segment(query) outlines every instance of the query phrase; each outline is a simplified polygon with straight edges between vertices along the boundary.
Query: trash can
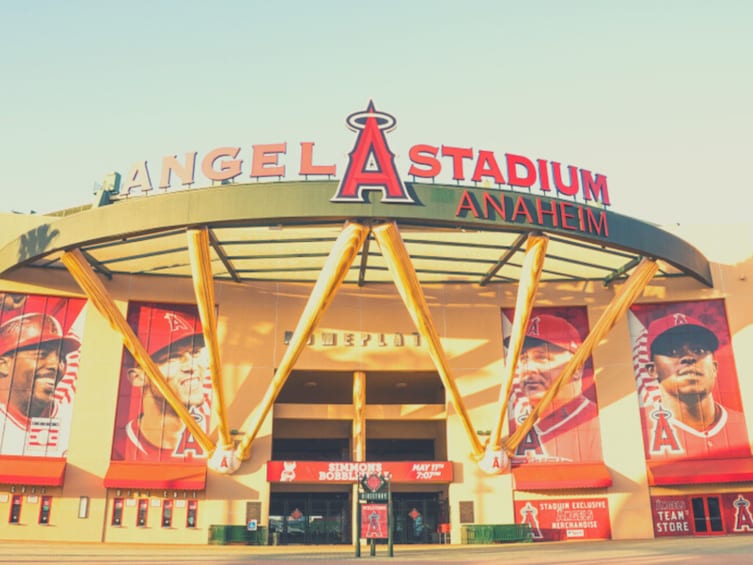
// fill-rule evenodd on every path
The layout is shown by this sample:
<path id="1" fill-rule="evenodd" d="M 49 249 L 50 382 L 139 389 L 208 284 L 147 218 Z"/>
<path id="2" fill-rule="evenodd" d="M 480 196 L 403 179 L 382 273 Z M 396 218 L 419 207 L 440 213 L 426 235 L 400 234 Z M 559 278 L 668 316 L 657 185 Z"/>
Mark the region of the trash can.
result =
<path id="1" fill-rule="evenodd" d="M 251 531 L 250 534 L 255 534 L 255 539 L 251 543 L 255 545 L 268 545 L 268 534 L 266 526 L 258 526 L 255 532 Z"/>
<path id="2" fill-rule="evenodd" d="M 448 523 L 441 523 L 438 525 L 439 543 L 442 544 L 446 544 L 451 543 L 450 538 L 450 533 L 451 525 Z"/>

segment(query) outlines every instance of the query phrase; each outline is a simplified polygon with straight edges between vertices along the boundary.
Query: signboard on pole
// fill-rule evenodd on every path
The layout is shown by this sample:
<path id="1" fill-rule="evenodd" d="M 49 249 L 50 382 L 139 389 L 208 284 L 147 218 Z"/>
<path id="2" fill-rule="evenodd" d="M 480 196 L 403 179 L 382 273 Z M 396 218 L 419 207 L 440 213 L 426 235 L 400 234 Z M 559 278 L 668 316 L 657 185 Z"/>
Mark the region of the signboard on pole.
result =
<path id="1" fill-rule="evenodd" d="M 388 536 L 388 504 L 369 503 L 361 505 L 361 537 L 371 539 L 386 539 Z"/>

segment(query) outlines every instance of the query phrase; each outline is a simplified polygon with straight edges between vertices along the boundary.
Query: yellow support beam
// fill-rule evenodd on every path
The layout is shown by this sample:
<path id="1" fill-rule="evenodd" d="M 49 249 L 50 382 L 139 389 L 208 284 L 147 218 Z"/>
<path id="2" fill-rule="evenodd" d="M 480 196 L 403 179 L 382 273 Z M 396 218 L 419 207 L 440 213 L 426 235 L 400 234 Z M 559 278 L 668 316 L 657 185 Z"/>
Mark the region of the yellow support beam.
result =
<path id="1" fill-rule="evenodd" d="M 548 243 L 547 235 L 533 233 L 528 236 L 526 254 L 523 264 L 516 301 L 514 318 L 503 371 L 503 376 L 499 399 L 500 409 L 498 420 L 490 440 L 488 448 L 495 451 L 501 450 L 502 431 L 507 407 L 513 384 L 515 371 L 523 345 L 542 271 Z"/>
<path id="2" fill-rule="evenodd" d="M 459 416 L 471 443 L 473 455 L 478 456 L 483 454 L 484 449 L 472 424 L 460 393 L 451 372 L 424 295 L 409 255 L 395 223 L 390 222 L 376 226 L 372 230 L 403 301 L 407 308 L 416 327 L 429 346 L 430 354 L 438 371 L 445 389 L 449 394 L 451 402 Z"/>
<path id="3" fill-rule="evenodd" d="M 366 421 L 365 417 L 366 409 L 366 374 L 362 371 L 355 371 L 353 375 L 353 398 L 354 414 L 352 430 L 353 440 L 353 461 L 361 462 L 366 460 L 366 450 L 365 446 L 366 442 Z"/>
<path id="4" fill-rule="evenodd" d="M 90 265 L 86 260 L 79 249 L 63 253 L 62 262 L 92 303 L 109 323 L 113 329 L 119 333 L 125 346 L 144 371 L 147 377 L 165 399 L 196 440 L 209 454 L 215 450 L 215 444 L 194 419 L 169 385 L 159 369 L 117 307 L 104 286 L 96 276 Z"/>
<path id="5" fill-rule="evenodd" d="M 599 319 L 586 338 L 541 400 L 533 409 L 524 422 L 503 443 L 503 449 L 510 455 L 514 454 L 520 443 L 526 436 L 542 411 L 547 407 L 556 396 L 564 382 L 568 382 L 579 368 L 583 365 L 598 344 L 607 334 L 611 329 L 616 321 L 623 315 L 643 291 L 658 270 L 658 265 L 655 261 L 648 259 L 643 259 L 624 285 L 606 308 Z"/>
<path id="6" fill-rule="evenodd" d="M 333 299 L 363 245 L 369 231 L 368 227 L 361 224 L 348 222 L 344 228 L 334 245 L 312 291 L 304 310 L 294 331 L 287 349 L 260 404 L 257 409 L 244 437 L 236 449 L 236 456 L 242 460 L 248 459 L 251 446 L 282 388 L 292 368 L 300 355 L 316 325 Z"/>
<path id="7" fill-rule="evenodd" d="M 213 278 L 211 264 L 208 229 L 188 229 L 187 234 L 194 289 L 201 321 L 204 339 L 209 355 L 213 397 L 212 406 L 217 418 L 218 434 L 221 448 L 227 450 L 233 447 L 227 420 L 226 406 L 217 332 L 217 325 Z"/>

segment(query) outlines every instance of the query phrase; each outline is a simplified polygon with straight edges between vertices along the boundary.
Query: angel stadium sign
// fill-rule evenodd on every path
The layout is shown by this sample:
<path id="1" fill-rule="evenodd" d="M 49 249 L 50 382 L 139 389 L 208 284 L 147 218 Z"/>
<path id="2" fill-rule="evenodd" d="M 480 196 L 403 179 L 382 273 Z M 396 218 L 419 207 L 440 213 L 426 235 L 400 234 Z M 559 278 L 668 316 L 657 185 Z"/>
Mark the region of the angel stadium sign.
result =
<path id="1" fill-rule="evenodd" d="M 522 188 L 550 197 L 563 198 L 572 206 L 572 200 L 580 198 L 585 204 L 610 205 L 606 176 L 573 165 L 511 153 L 501 154 L 491 150 L 440 144 L 415 144 L 408 149 L 408 170 L 398 171 L 385 134 L 395 128 L 397 121 L 392 115 L 377 110 L 371 101 L 365 110 L 350 114 L 346 119 L 347 126 L 358 134 L 355 143 L 349 154 L 349 161 L 331 198 L 331 202 L 368 203 L 370 192 L 380 193 L 381 202 L 408 205 L 417 203 L 410 183 L 403 182 L 404 176 L 419 182 L 435 182 L 440 176 L 451 177 L 458 187 L 480 185 L 491 190 Z M 169 155 L 162 158 L 157 189 L 170 189 L 175 179 L 183 186 L 195 185 L 197 165 L 205 178 L 212 183 L 228 184 L 243 178 L 281 180 L 289 179 L 291 160 L 296 165 L 298 177 L 307 179 L 314 177 L 338 178 L 337 165 L 318 163 L 314 152 L 315 142 L 300 142 L 300 157 L 297 161 L 289 156 L 288 142 L 252 145 L 250 150 L 235 146 L 217 147 L 200 158 L 197 151 L 186 152 L 181 160 L 177 155 Z M 127 195 L 150 192 L 155 188 L 149 163 L 142 161 L 135 164 L 124 179 L 122 188 Z M 502 212 L 503 201 L 498 198 L 473 199 L 467 192 L 461 194 L 457 213 L 480 215 L 490 207 Z M 592 213 L 590 217 L 581 211 L 554 211 L 542 213 L 559 214 L 566 225 L 571 219 L 574 225 L 592 221 L 597 225 L 603 221 Z M 513 204 L 512 214 L 536 215 L 536 209 L 521 210 L 519 204 Z"/>

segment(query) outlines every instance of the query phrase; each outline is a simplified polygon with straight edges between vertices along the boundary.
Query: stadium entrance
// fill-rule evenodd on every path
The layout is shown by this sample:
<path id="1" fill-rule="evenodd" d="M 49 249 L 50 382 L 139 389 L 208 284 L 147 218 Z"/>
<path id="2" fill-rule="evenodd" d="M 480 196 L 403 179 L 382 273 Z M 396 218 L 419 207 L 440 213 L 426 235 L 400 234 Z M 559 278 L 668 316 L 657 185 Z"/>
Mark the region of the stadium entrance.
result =
<path id="1" fill-rule="evenodd" d="M 350 497 L 349 493 L 271 493 L 270 502 L 269 528 L 272 541 L 282 545 L 295 544 L 351 544 Z"/>

